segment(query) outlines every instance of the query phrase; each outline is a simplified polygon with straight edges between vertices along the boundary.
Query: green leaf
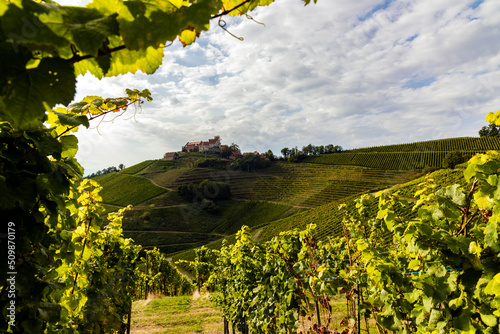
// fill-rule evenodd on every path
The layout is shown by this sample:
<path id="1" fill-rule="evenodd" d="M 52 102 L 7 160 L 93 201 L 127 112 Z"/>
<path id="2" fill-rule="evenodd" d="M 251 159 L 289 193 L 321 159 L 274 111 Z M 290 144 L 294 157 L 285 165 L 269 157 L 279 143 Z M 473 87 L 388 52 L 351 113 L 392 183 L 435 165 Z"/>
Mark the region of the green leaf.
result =
<path id="1" fill-rule="evenodd" d="M 453 322 L 453 326 L 459 330 L 468 331 L 471 329 L 471 312 L 467 310 L 462 310 L 461 314 L 457 317 L 454 317 Z M 473 329 L 472 333 L 476 333 L 476 329 Z"/>
<path id="2" fill-rule="evenodd" d="M 70 41 L 57 35 L 48 27 L 39 21 L 38 16 L 46 14 L 52 11 L 57 11 L 60 9 L 55 5 L 43 3 L 39 4 L 34 1 L 24 0 L 14 0 L 9 4 L 8 9 L 2 16 L 1 25 L 9 41 L 13 42 L 13 49 L 16 53 L 23 46 L 31 50 L 41 50 L 56 54 L 60 57 L 71 56 Z"/>
<path id="3" fill-rule="evenodd" d="M 40 317 L 44 320 L 49 323 L 53 323 L 58 322 L 60 318 L 61 306 L 57 304 L 53 303 L 40 303 L 38 310 Z"/>
<path id="4" fill-rule="evenodd" d="M 38 16 L 39 20 L 43 23 L 54 33 L 58 36 L 72 42 L 83 55 L 91 55 L 96 57 L 100 48 L 102 48 L 104 42 L 107 41 L 108 36 L 119 34 L 118 23 L 116 19 L 117 14 L 107 16 L 92 8 L 76 7 L 67 7 L 63 6 L 57 11 L 51 11 L 46 14 L 42 14 Z"/>
<path id="5" fill-rule="evenodd" d="M 7 77 L 5 84 L 1 89 L 7 93 L 0 99 L 0 115 L 2 119 L 8 121 L 16 129 L 25 129 L 40 126 L 45 115 L 45 110 L 49 111 L 58 103 L 66 105 L 73 99 L 75 92 L 76 79 L 74 75 L 74 71 L 73 66 L 63 59 L 55 58 L 45 58 L 40 61 L 38 67 L 31 69 L 23 69 L 20 63 L 15 64 L 16 68 L 11 73 L 12 77 Z"/>
<path id="6" fill-rule="evenodd" d="M 497 113 L 490 112 L 487 114 L 486 119 L 489 123 L 497 125 L 500 125 L 500 111 L 495 112 Z"/>
<path id="7" fill-rule="evenodd" d="M 75 126 L 84 125 L 87 129 L 89 126 L 89 121 L 87 117 L 87 116 L 82 115 L 78 115 L 66 114 L 57 112 L 53 111 L 58 117 L 59 121 L 61 125 Z M 74 111 L 77 108 L 73 108 Z"/>
<path id="8" fill-rule="evenodd" d="M 40 153 L 41 154 L 46 156 L 50 155 L 59 156 L 61 152 L 62 148 L 61 144 L 56 138 L 49 136 L 45 136 L 44 133 L 36 132 L 25 132 L 24 137 L 32 141 Z"/>
<path id="9" fill-rule="evenodd" d="M 467 202 L 467 200 L 466 202 L 467 196 L 462 189 L 459 189 L 460 185 L 457 184 L 453 185 L 453 186 L 438 190 L 436 193 L 436 195 L 446 198 L 450 200 L 454 203 L 459 206 L 465 206 Z"/>
<path id="10" fill-rule="evenodd" d="M 397 319 L 394 315 L 376 314 L 377 321 L 384 327 L 390 330 L 396 331 L 401 329 L 402 325 L 399 319 Z"/>
<path id="11" fill-rule="evenodd" d="M 104 56 L 100 56 L 97 58 L 90 58 L 79 61 L 74 64 L 75 70 L 75 74 L 76 76 L 80 75 L 84 75 L 88 72 L 93 75 L 97 77 L 98 79 L 102 79 L 109 70 L 111 63 L 111 55 L 106 55 Z"/>
<path id="12" fill-rule="evenodd" d="M 108 76 L 116 76 L 125 73 L 134 73 L 139 70 L 147 74 L 153 74 L 159 67 L 162 63 L 164 53 L 162 48 L 157 48 L 149 47 L 145 50 L 134 51 L 125 49 L 112 53 L 110 69 L 105 75 Z"/>
<path id="13" fill-rule="evenodd" d="M 432 296 L 430 297 L 426 297 L 428 296 L 424 297 L 423 298 L 423 305 L 428 313 L 429 312 L 430 312 L 433 306 L 433 300 Z"/>
<path id="14" fill-rule="evenodd" d="M 476 164 L 469 162 L 469 163 L 465 171 L 464 172 L 464 176 L 467 182 L 471 182 L 472 178 L 475 177 L 476 173 Z"/>
<path id="15" fill-rule="evenodd" d="M 484 290 L 484 293 L 497 296 L 500 296 L 500 273 L 497 273 L 493 278 L 487 285 Z"/>
<path id="16" fill-rule="evenodd" d="M 497 216 L 493 216 L 495 217 L 491 217 L 484 231 L 485 235 L 484 240 L 486 244 L 490 247 L 496 252 L 500 251 L 499 235 L 500 225 L 497 220 Z"/>
<path id="17" fill-rule="evenodd" d="M 496 316 L 492 314 L 491 310 L 485 305 L 483 305 L 480 310 L 480 315 L 481 319 L 487 326 L 491 327 L 495 327 L 497 324 L 497 320 Z"/>
<path id="18" fill-rule="evenodd" d="M 420 267 L 420 260 L 416 259 L 414 259 L 410 261 L 407 267 L 408 269 L 413 270 L 418 270 Z"/>
<path id="19" fill-rule="evenodd" d="M 430 313 L 429 320 L 429 328 L 434 329 L 438 326 L 438 324 L 443 317 L 444 313 L 443 310 L 433 309 L 432 309 Z"/>
<path id="20" fill-rule="evenodd" d="M 118 20 L 125 45 L 130 49 L 135 50 L 145 49 L 149 47 L 158 48 L 170 41 L 172 41 L 185 30 L 189 29 L 198 33 L 204 30 L 208 30 L 212 14 L 217 14 L 222 6 L 222 1 L 206 0 L 198 0 L 190 5 L 179 8 L 166 2 L 154 1 L 147 2 L 131 1 L 124 2 L 119 10 L 119 14 Z"/>
<path id="21" fill-rule="evenodd" d="M 72 135 L 67 135 L 69 136 L 64 136 L 60 138 L 60 141 L 62 145 L 62 155 L 61 153 L 62 158 L 72 158 L 76 155 L 78 148 L 78 141 L 77 137 Z"/>

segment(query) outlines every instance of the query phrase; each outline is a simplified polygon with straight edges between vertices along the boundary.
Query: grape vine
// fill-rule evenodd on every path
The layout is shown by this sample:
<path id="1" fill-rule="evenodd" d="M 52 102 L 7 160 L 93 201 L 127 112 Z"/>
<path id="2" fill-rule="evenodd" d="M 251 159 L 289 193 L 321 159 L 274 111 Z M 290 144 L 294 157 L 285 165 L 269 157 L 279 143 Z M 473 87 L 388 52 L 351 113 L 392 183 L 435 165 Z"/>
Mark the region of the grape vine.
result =
<path id="1" fill-rule="evenodd" d="M 88 72 L 99 78 L 140 71 L 150 75 L 162 64 L 163 47 L 178 38 L 185 46 L 193 43 L 202 31 L 208 30 L 211 19 L 225 15 L 242 15 L 259 6 L 269 5 L 274 0 L 225 0 L 115 1 L 95 0 L 85 7 L 63 6 L 48 0 L 11 0 L 0 2 L 0 90 L 0 217 L 2 229 L 15 228 L 16 243 L 15 250 L 6 248 L 7 254 L 13 257 L 13 269 L 7 268 L 7 261 L 0 263 L 0 329 L 18 333 L 68 332 L 98 333 L 116 331 L 129 304 L 137 249 L 120 236 L 119 216 L 110 216 L 111 222 L 103 231 L 96 185 L 81 181 L 83 169 L 74 158 L 78 149 L 78 140 L 72 133 L 82 126 L 89 127 L 89 121 L 124 109 L 131 104 L 151 99 L 149 91 L 129 90 L 125 98 L 105 99 L 94 96 L 68 106 L 74 97 L 77 76 Z M 15 285 L 8 283 L 7 271 L 17 274 Z M 11 286 L 15 286 L 15 299 L 11 299 Z M 15 303 L 13 314 L 7 309 Z M 69 107 L 53 109 L 57 104 Z"/>
<path id="2" fill-rule="evenodd" d="M 262 245 L 252 241 L 246 227 L 238 233 L 236 243 L 221 248 L 209 285 L 222 293 L 213 297 L 227 318 L 235 324 L 242 320 L 251 325 L 250 333 L 296 333 L 300 318 L 311 313 L 313 303 L 322 307 L 328 315 L 331 311 L 327 298 L 343 294 L 347 300 L 348 314 L 342 323 L 345 333 L 360 329 L 360 321 L 355 318 L 355 308 L 366 323 L 365 328 L 369 331 L 369 322 L 373 322 L 379 333 L 397 332 L 402 333 L 498 333 L 500 328 L 500 207 L 500 154 L 497 150 L 473 156 L 464 173 L 467 189 L 457 184 L 440 188 L 431 182 L 423 183 L 421 189 L 416 192 L 417 201 L 413 203 L 399 199 L 397 193 L 378 192 L 379 204 L 375 217 L 370 211 L 371 195 L 364 195 L 357 200 L 356 209 L 344 208 L 343 236 L 322 243 L 311 237 L 311 227 L 304 231 L 288 231 Z M 318 322 L 309 329 L 314 332 L 333 332 L 342 324 L 331 324 L 329 316 L 321 326 Z"/>

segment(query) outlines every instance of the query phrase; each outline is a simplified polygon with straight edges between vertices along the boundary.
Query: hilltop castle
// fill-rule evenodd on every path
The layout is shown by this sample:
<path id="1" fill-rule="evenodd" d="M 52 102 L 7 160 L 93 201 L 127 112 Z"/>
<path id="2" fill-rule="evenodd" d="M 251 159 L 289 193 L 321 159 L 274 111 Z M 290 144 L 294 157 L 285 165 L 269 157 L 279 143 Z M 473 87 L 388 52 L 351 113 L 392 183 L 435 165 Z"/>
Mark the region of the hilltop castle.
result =
<path id="1" fill-rule="evenodd" d="M 220 138 L 219 136 L 215 136 L 214 138 L 207 141 L 188 142 L 187 144 L 182 147 L 182 152 L 192 152 L 209 153 L 213 154 L 216 153 L 220 154 L 221 152 L 221 145 Z"/>

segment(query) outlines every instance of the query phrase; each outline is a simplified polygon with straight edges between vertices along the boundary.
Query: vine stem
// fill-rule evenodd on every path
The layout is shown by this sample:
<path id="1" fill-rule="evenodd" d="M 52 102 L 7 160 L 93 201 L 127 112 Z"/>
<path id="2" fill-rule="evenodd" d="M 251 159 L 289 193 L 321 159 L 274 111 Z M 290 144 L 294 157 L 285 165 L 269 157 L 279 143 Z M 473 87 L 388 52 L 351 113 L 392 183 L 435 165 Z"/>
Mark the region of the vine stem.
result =
<path id="1" fill-rule="evenodd" d="M 102 113 L 96 115 L 92 115 L 89 117 L 89 121 L 91 121 L 98 118 L 106 115 L 110 113 L 118 111 L 119 109 L 123 109 L 123 106 L 119 107 L 117 107 L 117 108 L 106 111 L 102 111 Z M 76 128 L 80 126 L 82 124 L 80 124 L 70 127 L 69 127 L 64 131 L 62 133 L 55 137 L 56 139 L 59 138 L 65 134 Z M 125 107 L 127 108 L 131 105 L 135 103 L 140 100 L 136 100 L 138 101 L 132 101 L 128 103 Z"/>
<path id="2" fill-rule="evenodd" d="M 222 12 L 219 14 L 212 16 L 211 19 L 212 19 L 224 16 L 225 15 L 227 15 L 233 11 L 248 3 L 252 1 L 253 0 L 247 0 L 229 10 L 226 10 Z"/>
<path id="3" fill-rule="evenodd" d="M 86 247 L 88 236 L 92 222 L 92 218 L 90 218 L 88 222 L 88 225 L 86 230 L 86 234 L 83 243 L 83 247 L 80 256 L 80 258 L 83 258 L 83 255 Z M 79 274 L 79 272 L 77 272 L 74 279 L 73 286 L 71 293 L 72 294 L 73 294 L 75 287 L 76 282 Z"/>
<path id="4" fill-rule="evenodd" d="M 73 64 L 87 59 L 96 58 L 109 55 L 114 52 L 122 50 L 127 49 L 127 45 L 122 45 L 112 48 L 107 48 L 107 46 L 104 46 L 104 50 L 99 49 L 97 56 L 91 55 L 86 55 L 80 56 L 77 51 L 75 46 L 72 43 L 71 48 L 73 53 L 73 57 L 66 60 L 70 63 Z M 245 1 L 234 7 L 232 9 L 226 10 L 216 15 L 211 16 L 211 19 L 219 18 L 228 14 L 250 2 L 254 0 L 245 0 Z"/>
<path id="5" fill-rule="evenodd" d="M 462 217 L 462 225 L 460 231 L 456 234 L 459 235 L 463 232 L 465 237 L 467 234 L 467 229 L 466 231 L 467 226 L 472 220 L 475 216 L 477 214 L 478 210 L 477 210 L 473 213 L 471 217 L 467 217 L 470 209 L 470 204 L 473 194 L 478 183 L 478 179 L 476 178 L 475 178 L 467 199 L 467 206 L 466 206 L 464 211 L 465 211 Z"/>

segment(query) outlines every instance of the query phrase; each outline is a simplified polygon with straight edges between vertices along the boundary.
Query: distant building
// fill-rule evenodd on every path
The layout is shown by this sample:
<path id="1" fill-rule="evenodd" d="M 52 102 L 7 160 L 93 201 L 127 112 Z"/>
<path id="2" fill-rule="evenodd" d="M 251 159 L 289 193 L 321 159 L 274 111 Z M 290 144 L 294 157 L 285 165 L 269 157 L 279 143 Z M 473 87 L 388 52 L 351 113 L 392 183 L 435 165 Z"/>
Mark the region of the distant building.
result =
<path id="1" fill-rule="evenodd" d="M 231 153 L 228 158 L 232 160 L 235 160 L 239 158 L 241 158 L 244 156 L 239 152 L 231 152 Z"/>
<path id="2" fill-rule="evenodd" d="M 163 158 L 165 160 L 174 160 L 179 159 L 179 154 L 176 152 L 169 152 L 165 153 L 165 154 Z"/>
<path id="3" fill-rule="evenodd" d="M 185 152 L 198 152 L 203 153 L 220 154 L 221 152 L 221 145 L 220 138 L 216 137 L 213 138 L 215 139 L 210 139 L 207 141 L 188 142 L 187 144 L 182 147 L 182 151 Z"/>

